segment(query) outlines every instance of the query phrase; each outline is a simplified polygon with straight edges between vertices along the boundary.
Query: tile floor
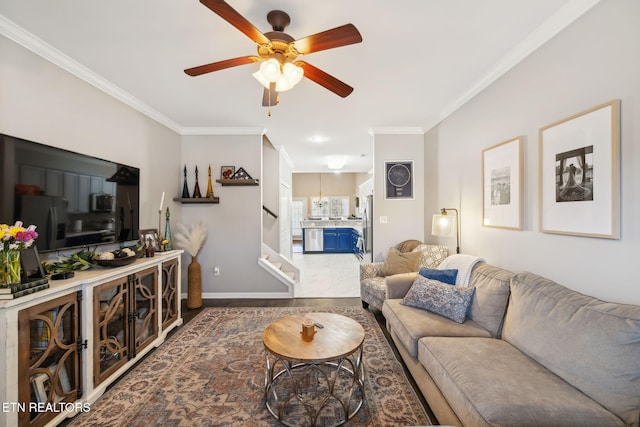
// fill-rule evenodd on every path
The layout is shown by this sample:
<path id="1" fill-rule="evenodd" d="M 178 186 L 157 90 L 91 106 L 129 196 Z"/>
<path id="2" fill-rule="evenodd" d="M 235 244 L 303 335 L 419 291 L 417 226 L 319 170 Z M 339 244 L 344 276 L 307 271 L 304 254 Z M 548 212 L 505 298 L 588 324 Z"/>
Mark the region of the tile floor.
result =
<path id="1" fill-rule="evenodd" d="M 294 291 L 294 298 L 347 298 L 360 297 L 359 273 L 359 259 L 353 254 L 303 254 L 300 244 L 294 244 L 291 261 L 300 269 L 301 279 Z"/>

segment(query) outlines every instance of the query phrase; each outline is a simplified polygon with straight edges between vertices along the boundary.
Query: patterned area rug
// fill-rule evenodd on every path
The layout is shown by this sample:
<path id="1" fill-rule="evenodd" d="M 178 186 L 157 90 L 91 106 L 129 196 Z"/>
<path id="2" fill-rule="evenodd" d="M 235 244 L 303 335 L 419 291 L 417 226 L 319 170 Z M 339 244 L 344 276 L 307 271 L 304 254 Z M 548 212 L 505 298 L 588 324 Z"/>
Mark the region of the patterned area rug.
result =
<path id="1" fill-rule="evenodd" d="M 268 324 L 284 316 L 320 311 L 341 314 L 357 320 L 364 328 L 365 401 L 357 414 L 345 425 L 352 426 L 394 426 L 431 425 L 429 420 L 372 314 L 360 307 L 244 308 L 206 308 L 90 406 L 91 410 L 74 418 L 70 426 L 277 426 L 282 425 L 266 410 L 264 401 L 265 361 L 261 334 Z M 321 425 L 332 425 L 331 420 L 323 419 Z M 309 425 L 308 421 L 301 420 L 294 425 Z"/>

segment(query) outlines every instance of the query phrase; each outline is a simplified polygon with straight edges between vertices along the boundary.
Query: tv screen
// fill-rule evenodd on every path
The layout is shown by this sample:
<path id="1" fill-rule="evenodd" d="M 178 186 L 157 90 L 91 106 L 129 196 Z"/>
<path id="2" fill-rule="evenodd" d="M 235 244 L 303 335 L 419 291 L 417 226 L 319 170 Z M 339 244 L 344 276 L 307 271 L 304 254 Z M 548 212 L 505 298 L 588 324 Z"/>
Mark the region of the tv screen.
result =
<path id="1" fill-rule="evenodd" d="M 131 166 L 65 150 L 7 135 L 0 134 L 0 164 L 2 168 L 3 183 L 0 189 L 0 221 L 9 225 L 20 219 L 25 225 L 36 225 L 39 236 L 36 242 L 38 252 L 57 251 L 72 248 L 136 240 L 139 226 L 139 169 Z"/>

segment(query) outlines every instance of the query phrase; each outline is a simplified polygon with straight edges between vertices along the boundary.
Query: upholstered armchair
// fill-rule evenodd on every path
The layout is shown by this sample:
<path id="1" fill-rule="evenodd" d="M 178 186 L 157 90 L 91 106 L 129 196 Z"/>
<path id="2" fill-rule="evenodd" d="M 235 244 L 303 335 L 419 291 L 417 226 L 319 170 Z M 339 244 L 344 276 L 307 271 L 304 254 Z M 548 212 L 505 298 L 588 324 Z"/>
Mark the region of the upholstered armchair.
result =
<path id="1" fill-rule="evenodd" d="M 402 242 L 389 250 L 384 262 L 360 263 L 360 280 L 361 300 L 364 308 L 381 310 L 383 302 L 386 298 L 386 278 L 399 274 L 416 275 L 421 268 L 435 268 L 449 255 L 447 246 L 423 244 L 417 240 Z"/>

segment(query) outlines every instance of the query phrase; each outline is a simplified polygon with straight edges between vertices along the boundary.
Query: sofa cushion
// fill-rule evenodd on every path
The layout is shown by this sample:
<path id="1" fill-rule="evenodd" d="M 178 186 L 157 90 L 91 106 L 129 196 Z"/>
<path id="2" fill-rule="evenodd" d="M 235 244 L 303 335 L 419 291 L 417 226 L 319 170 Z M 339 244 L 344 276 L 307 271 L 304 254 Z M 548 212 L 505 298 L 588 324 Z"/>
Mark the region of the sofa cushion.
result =
<path id="1" fill-rule="evenodd" d="M 420 255 L 419 253 L 411 252 L 403 253 L 394 248 L 391 247 L 385 259 L 381 274 L 385 276 L 404 273 L 413 272 L 417 270 L 416 266 Z"/>
<path id="2" fill-rule="evenodd" d="M 475 288 L 475 293 L 467 316 L 485 328 L 495 337 L 499 337 L 507 305 L 510 288 L 510 280 L 515 274 L 504 269 L 484 263 L 485 262 L 476 264 L 471 273 L 469 285 Z"/>
<path id="3" fill-rule="evenodd" d="M 458 417 L 465 426 L 619 426 L 624 425 L 620 419 L 505 341 L 491 338 L 466 338 L 426 337 L 418 341 L 418 360 L 428 371 Z"/>
<path id="4" fill-rule="evenodd" d="M 418 275 L 413 284 L 400 304 L 424 309 L 444 316 L 459 323 L 464 321 L 474 293 L 474 288 L 464 288 L 450 285 Z"/>
<path id="5" fill-rule="evenodd" d="M 386 320 L 388 329 L 393 331 L 397 335 L 409 354 L 413 357 L 417 357 L 417 343 L 420 338 L 430 336 L 438 336 L 461 337 L 469 336 L 486 337 L 490 337 L 488 331 L 474 321 L 467 318 L 463 323 L 458 323 L 437 314 L 421 309 L 402 305 L 400 299 L 386 299 L 381 310 Z"/>
<path id="6" fill-rule="evenodd" d="M 438 266 L 448 255 L 448 247 L 441 245 L 436 245 L 422 244 L 414 248 L 412 252 L 416 252 L 420 253 L 420 258 L 419 258 L 417 267 L 415 271 L 417 271 L 421 268 L 434 268 Z"/>
<path id="7" fill-rule="evenodd" d="M 420 275 L 429 279 L 436 280 L 451 285 L 455 285 L 456 279 L 458 273 L 458 269 L 433 269 L 424 267 L 426 268 L 420 268 L 419 273 Z"/>
<path id="8" fill-rule="evenodd" d="M 640 306 L 610 303 L 570 290 L 552 281 L 531 273 L 516 274 L 511 282 L 511 294 L 503 328 L 502 337 L 529 356 L 624 420 L 627 424 L 637 426 L 640 418 Z"/>

